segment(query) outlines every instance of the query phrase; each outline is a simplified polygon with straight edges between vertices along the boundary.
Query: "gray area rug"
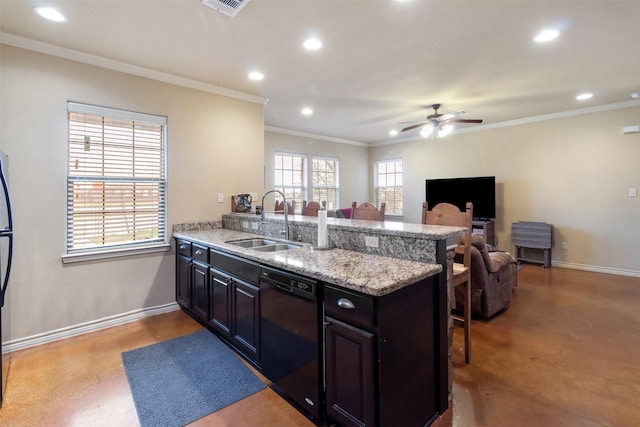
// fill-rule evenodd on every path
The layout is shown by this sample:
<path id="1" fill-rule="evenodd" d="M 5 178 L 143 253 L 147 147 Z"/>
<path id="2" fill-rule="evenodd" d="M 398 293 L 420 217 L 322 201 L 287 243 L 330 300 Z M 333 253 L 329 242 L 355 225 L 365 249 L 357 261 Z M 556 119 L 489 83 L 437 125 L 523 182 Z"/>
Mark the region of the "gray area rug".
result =
<path id="1" fill-rule="evenodd" d="M 122 353 L 122 359 L 141 427 L 164 427 L 183 426 L 263 389 L 265 386 L 228 346 L 208 330 L 204 329 L 194 333 L 138 349 Z"/>

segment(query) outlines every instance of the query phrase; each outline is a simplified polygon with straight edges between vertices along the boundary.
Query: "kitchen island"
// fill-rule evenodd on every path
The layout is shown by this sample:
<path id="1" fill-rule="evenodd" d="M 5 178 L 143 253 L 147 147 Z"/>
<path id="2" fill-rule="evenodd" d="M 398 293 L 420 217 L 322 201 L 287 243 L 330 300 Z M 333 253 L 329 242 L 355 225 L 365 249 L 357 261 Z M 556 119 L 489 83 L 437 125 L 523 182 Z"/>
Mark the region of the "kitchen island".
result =
<path id="1" fill-rule="evenodd" d="M 235 245 L 234 241 L 269 234 L 280 236 L 283 218 L 277 215 L 268 216 L 266 224 L 256 221 L 256 215 L 232 214 L 223 216 L 224 225 L 178 227 L 174 233 L 177 245 L 176 291 L 178 301 L 185 311 L 219 335 L 260 370 L 273 342 L 265 342 L 264 330 L 270 325 L 260 313 L 267 306 L 260 300 L 265 288 L 259 275 L 272 268 L 317 283 L 318 317 L 314 329 L 319 343 L 317 360 L 309 363 L 318 374 L 319 400 L 305 409 L 305 399 L 297 399 L 298 405 L 315 417 L 327 418 L 342 425 L 429 425 L 448 408 L 448 328 L 447 283 L 443 268 L 446 264 L 446 240 L 460 233 L 460 228 L 393 224 L 364 221 L 345 223 L 329 220 L 330 242 L 333 246 L 350 245 L 351 249 L 337 248 L 320 250 L 312 246 L 317 219 L 304 217 L 290 219 L 291 237 L 299 247 L 282 251 L 262 252 Z M 390 250 L 396 255 L 413 246 L 417 257 L 440 262 L 423 262 L 379 255 Z M 377 236 L 377 247 L 363 246 L 364 251 L 358 251 L 358 238 Z M 252 234 L 232 228 L 251 229 Z M 239 261 L 243 268 L 234 266 Z"/>

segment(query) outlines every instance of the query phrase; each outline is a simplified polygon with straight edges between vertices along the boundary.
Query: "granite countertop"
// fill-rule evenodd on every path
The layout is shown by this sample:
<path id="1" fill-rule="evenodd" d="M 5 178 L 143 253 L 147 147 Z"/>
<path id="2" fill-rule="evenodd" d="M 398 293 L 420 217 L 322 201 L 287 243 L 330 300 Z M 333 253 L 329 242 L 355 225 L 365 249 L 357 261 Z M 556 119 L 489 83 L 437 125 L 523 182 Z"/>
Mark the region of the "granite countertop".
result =
<path id="1" fill-rule="evenodd" d="M 377 221 L 346 219 L 341 218 L 327 217 L 327 227 L 338 230 L 342 229 L 355 232 L 365 232 L 374 234 L 389 235 L 404 237 L 414 237 L 418 234 L 424 239 L 436 240 L 445 239 L 459 235 L 464 229 L 463 227 L 408 223 L 393 221 Z M 288 221 L 290 225 L 297 224 L 317 224 L 317 217 L 298 215 L 288 215 Z M 261 217 L 253 213 L 227 213 L 222 216 L 239 217 L 254 221 L 259 221 Z M 284 215 L 280 214 L 266 213 L 265 216 L 269 221 L 280 221 L 284 224 Z"/>
<path id="2" fill-rule="evenodd" d="M 431 264 L 367 254 L 341 249 L 317 250 L 309 244 L 299 243 L 301 248 L 268 253 L 232 245 L 226 242 L 234 240 L 263 236 L 225 229 L 210 229 L 212 230 L 174 232 L 173 237 L 182 238 L 211 247 L 266 265 L 278 268 L 374 296 L 382 296 L 441 272 L 442 268 L 439 264 Z"/>

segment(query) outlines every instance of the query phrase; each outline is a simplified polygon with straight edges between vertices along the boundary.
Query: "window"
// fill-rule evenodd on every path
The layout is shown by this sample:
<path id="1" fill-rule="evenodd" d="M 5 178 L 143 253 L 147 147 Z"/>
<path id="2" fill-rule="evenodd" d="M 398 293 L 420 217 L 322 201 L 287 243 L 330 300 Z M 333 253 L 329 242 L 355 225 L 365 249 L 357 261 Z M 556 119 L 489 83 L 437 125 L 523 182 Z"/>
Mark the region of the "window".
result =
<path id="1" fill-rule="evenodd" d="M 312 200 L 321 204 L 326 201 L 326 209 L 333 210 L 339 208 L 339 195 L 338 163 L 338 159 L 321 158 L 317 157 L 312 160 L 312 194 L 313 192 Z"/>
<path id="2" fill-rule="evenodd" d="M 288 201 L 295 200 L 296 204 L 296 212 L 301 212 L 303 201 L 306 196 L 306 182 L 305 178 L 306 160 L 305 156 L 294 154 L 276 153 L 274 157 L 274 164 L 275 178 L 274 183 L 276 188 L 284 193 Z"/>
<path id="3" fill-rule="evenodd" d="M 375 191 L 376 203 L 379 207 L 382 202 L 386 203 L 385 214 L 392 215 L 403 215 L 403 181 L 402 177 L 403 173 L 403 167 L 402 160 L 389 160 L 387 161 L 379 161 L 375 163 Z"/>
<path id="4" fill-rule="evenodd" d="M 89 250 L 131 248 L 152 244 L 165 243 L 166 233 L 166 118 L 156 116 L 68 102 L 68 162 L 67 185 L 67 253 Z"/>

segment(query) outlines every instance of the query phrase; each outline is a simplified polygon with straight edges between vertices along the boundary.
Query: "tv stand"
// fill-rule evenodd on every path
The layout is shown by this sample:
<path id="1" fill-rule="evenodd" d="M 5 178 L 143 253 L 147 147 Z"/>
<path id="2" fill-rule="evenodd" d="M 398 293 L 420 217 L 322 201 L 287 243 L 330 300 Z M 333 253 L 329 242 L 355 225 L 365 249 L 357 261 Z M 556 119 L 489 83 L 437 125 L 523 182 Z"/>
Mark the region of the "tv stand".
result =
<path id="1" fill-rule="evenodd" d="M 483 236 L 485 243 L 495 246 L 497 245 L 495 234 L 495 219 L 476 219 L 472 221 L 472 234 L 479 234 Z"/>

